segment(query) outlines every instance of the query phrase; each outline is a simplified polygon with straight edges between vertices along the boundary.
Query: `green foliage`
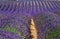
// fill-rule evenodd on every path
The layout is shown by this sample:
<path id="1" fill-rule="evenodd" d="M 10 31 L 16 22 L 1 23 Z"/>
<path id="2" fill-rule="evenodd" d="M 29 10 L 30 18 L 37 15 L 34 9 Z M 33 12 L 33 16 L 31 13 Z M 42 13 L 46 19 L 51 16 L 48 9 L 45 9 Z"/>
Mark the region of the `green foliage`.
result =
<path id="1" fill-rule="evenodd" d="M 3 26 L 5 27 L 0 28 L 0 30 L 8 31 L 9 32 L 16 33 L 20 35 L 21 35 L 22 31 L 21 33 L 18 29 L 11 27 L 7 26 Z"/>
<path id="2" fill-rule="evenodd" d="M 50 29 L 48 30 L 49 34 L 47 35 L 47 39 L 56 39 L 54 38 L 58 35 L 60 35 L 60 29 L 58 28 L 56 28 L 54 32 L 51 32 Z"/>

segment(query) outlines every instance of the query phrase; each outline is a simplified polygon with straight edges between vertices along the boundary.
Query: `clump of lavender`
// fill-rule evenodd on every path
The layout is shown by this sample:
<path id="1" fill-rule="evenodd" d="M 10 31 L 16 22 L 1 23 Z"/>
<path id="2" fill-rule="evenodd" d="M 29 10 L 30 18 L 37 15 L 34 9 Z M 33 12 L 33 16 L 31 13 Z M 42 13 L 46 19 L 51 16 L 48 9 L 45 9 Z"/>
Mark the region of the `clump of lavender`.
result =
<path id="1" fill-rule="evenodd" d="M 4 34 L 4 35 L 2 36 L 6 35 L 7 37 L 7 39 L 8 39 L 8 35 L 6 34 L 5 34 L 4 33 L 9 33 L 9 32 L 13 34 L 12 35 L 11 37 L 9 36 L 10 39 L 29 39 L 30 38 L 30 34 L 29 31 L 30 33 L 29 28 L 29 22 L 27 22 L 31 19 L 27 17 L 29 16 L 23 16 L 21 14 L 19 18 L 18 16 L 16 20 L 16 17 L 9 17 L 1 19 L 1 26 L 3 27 L 0 27 L 0 31 L 1 31 L 5 32 L 3 33 L 0 33 L 1 34 Z"/>
<path id="2" fill-rule="evenodd" d="M 41 12 L 43 13 L 34 14 L 33 16 L 36 26 L 36 27 L 38 31 L 38 39 L 46 39 L 46 37 L 48 33 L 49 28 L 53 33 L 55 29 L 53 28 L 59 27 L 60 28 L 60 16 L 56 15 L 56 14 L 49 12 Z M 49 39 L 49 38 L 48 37 L 48 39 Z M 60 29 L 59 29 L 59 30 L 60 30 Z"/>

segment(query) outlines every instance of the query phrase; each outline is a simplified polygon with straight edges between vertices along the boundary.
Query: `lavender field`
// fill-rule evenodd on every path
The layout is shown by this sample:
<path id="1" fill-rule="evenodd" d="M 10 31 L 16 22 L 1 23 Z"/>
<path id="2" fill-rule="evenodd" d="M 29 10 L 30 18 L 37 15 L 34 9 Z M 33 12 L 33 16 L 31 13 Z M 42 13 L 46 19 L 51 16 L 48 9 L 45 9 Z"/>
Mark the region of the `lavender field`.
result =
<path id="1" fill-rule="evenodd" d="M 1 2 L 0 0 L 0 39 L 60 39 L 60 2 L 58 1 L 41 1 L 37 0 L 39 1 L 18 1 L 20 2 L 16 1 L 18 2 L 14 1 L 3 1 Z"/>

